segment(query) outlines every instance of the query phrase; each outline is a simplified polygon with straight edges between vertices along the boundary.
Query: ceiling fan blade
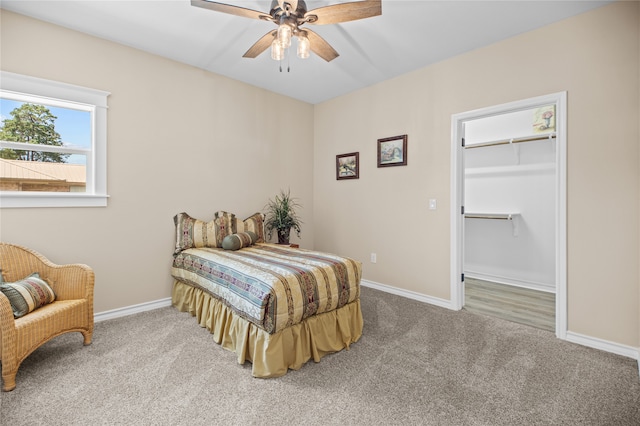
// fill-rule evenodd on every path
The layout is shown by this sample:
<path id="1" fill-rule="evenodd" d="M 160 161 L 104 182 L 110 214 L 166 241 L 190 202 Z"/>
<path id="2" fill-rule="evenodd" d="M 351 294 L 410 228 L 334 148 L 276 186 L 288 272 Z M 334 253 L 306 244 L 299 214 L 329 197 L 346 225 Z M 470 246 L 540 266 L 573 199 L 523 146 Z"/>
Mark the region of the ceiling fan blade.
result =
<path id="1" fill-rule="evenodd" d="M 265 18 L 270 19 L 271 17 L 266 13 L 231 5 L 209 1 L 203 0 L 191 0 L 191 5 L 214 11 L 225 13 L 238 16 L 255 19 L 260 19 L 264 20 Z"/>
<path id="2" fill-rule="evenodd" d="M 262 37 L 252 46 L 248 50 L 242 57 L 249 58 L 255 58 L 271 46 L 272 43 L 277 34 L 277 30 L 273 30 Z"/>
<path id="3" fill-rule="evenodd" d="M 309 16 L 316 16 L 317 20 L 310 20 L 309 24 L 322 25 L 340 23 L 367 18 L 380 15 L 382 14 L 381 0 L 364 0 L 354 2 L 344 3 L 327 6 L 311 10 L 305 14 L 305 18 Z"/>
<path id="4" fill-rule="evenodd" d="M 339 55 L 323 38 L 316 33 L 306 28 L 305 30 L 310 43 L 310 49 L 316 54 L 326 61 L 329 62 L 338 57 Z"/>

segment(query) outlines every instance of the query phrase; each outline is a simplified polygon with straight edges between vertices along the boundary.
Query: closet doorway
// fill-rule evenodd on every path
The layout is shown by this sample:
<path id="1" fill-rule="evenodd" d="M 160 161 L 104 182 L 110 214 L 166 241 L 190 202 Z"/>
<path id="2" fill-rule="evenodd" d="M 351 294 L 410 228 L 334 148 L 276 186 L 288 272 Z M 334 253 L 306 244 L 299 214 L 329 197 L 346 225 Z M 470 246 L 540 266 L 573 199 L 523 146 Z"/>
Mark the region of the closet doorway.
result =
<path id="1" fill-rule="evenodd" d="M 454 309 L 461 309 L 467 303 L 470 310 L 491 314 L 552 331 L 560 338 L 565 338 L 567 328 L 566 281 L 566 92 L 563 92 L 458 114 L 452 116 L 452 191 L 451 298 Z"/>

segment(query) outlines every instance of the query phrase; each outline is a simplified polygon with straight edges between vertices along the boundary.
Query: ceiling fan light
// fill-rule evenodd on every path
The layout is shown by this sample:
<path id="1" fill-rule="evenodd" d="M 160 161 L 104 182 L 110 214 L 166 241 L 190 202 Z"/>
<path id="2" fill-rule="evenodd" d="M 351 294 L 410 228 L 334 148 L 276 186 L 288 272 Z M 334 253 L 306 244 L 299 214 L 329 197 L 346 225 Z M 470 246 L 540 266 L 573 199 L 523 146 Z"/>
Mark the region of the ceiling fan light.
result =
<path id="1" fill-rule="evenodd" d="M 304 35 L 300 35 L 299 37 L 298 35 L 297 55 L 299 58 L 304 59 L 308 58 L 310 55 L 310 42 L 308 38 Z"/>
<path id="2" fill-rule="evenodd" d="M 279 43 L 278 39 L 274 39 L 271 46 L 271 58 L 278 61 L 282 60 L 284 57 L 284 49 L 280 42 Z"/>
<path id="3" fill-rule="evenodd" d="M 277 39 L 284 49 L 289 48 L 291 44 L 292 30 L 291 26 L 287 24 L 282 24 L 278 26 Z"/>

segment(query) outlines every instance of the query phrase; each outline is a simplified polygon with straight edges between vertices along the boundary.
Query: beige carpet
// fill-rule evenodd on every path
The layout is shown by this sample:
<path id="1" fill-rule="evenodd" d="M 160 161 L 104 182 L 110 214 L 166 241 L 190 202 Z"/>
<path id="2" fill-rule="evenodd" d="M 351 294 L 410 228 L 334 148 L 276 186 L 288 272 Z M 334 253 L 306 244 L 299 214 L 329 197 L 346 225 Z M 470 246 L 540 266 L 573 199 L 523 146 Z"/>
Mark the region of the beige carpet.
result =
<path id="1" fill-rule="evenodd" d="M 364 337 L 349 350 L 330 356 L 277 379 L 253 379 L 248 366 L 236 365 L 234 354 L 221 349 L 190 315 L 166 308 L 96 324 L 93 346 L 83 347 L 80 333 L 61 336 L 34 352 L 19 369 L 16 391 L 0 394 L 0 425 L 457 425 L 640 425 L 640 386 L 637 361 L 558 340 L 552 333 L 494 318 L 462 311 L 455 312 L 363 287 L 362 300 L 365 325 Z"/>

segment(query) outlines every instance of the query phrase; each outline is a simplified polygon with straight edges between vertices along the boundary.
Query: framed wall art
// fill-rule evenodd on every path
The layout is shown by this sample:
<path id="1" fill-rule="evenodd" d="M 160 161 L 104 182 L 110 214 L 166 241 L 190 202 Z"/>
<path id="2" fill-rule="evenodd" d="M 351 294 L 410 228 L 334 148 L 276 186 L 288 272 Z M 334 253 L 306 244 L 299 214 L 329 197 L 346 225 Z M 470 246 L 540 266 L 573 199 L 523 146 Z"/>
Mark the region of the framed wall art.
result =
<path id="1" fill-rule="evenodd" d="M 387 138 L 378 139 L 377 154 L 377 167 L 403 166 L 407 164 L 407 145 L 408 135 L 401 135 Z"/>
<path id="2" fill-rule="evenodd" d="M 336 155 L 336 180 L 351 179 L 359 179 L 359 151 L 351 153 Z"/>
<path id="3" fill-rule="evenodd" d="M 555 120 L 555 104 L 541 107 L 534 110 L 533 125 L 533 134 L 546 133 L 550 133 L 556 131 Z"/>

